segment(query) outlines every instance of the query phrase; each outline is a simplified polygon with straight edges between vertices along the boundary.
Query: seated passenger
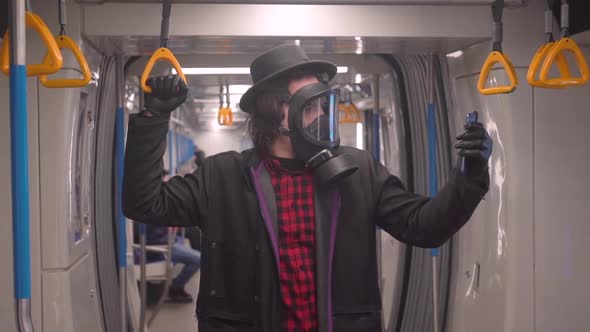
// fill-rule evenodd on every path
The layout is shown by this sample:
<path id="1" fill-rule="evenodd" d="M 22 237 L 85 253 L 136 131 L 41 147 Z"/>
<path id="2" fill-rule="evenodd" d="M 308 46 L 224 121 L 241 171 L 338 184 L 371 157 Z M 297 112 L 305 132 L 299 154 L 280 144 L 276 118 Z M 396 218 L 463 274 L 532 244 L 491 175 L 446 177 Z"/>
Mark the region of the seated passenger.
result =
<path id="1" fill-rule="evenodd" d="M 200 252 L 192 248 L 185 246 L 183 237 L 177 234 L 174 242 L 172 246 L 171 259 L 172 263 L 182 263 L 184 266 L 181 271 L 175 279 L 173 279 L 169 290 L 169 297 L 172 302 L 190 303 L 193 299 L 191 295 L 185 291 L 184 287 L 200 268 L 201 262 L 201 256 Z M 146 225 L 146 245 L 167 245 L 168 239 L 169 228 L 165 226 Z M 149 262 L 162 260 L 165 258 L 160 254 L 147 251 L 146 259 Z M 139 243 L 138 228 L 136 223 L 134 226 L 134 232 L 136 232 L 135 241 Z M 168 172 L 164 169 L 163 180 L 167 181 Z"/>

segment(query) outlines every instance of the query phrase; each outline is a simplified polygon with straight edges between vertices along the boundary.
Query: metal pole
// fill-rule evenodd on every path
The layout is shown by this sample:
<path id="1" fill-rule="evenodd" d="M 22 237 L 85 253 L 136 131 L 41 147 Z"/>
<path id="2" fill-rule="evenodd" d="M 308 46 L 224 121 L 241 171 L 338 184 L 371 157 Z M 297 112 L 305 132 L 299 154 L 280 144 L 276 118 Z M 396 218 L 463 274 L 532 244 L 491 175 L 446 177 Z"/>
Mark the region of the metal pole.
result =
<path id="1" fill-rule="evenodd" d="M 149 328 L 157 316 L 169 291 L 172 280 L 172 249 L 176 236 L 177 228 L 169 228 L 167 248 L 167 253 L 165 261 L 165 272 L 166 278 L 163 291 L 147 323 Z M 170 139 L 168 146 L 171 153 L 174 149 L 174 158 L 169 154 L 170 165 L 171 169 L 169 171 L 170 176 L 176 175 L 176 168 L 178 167 L 179 155 L 178 146 L 179 136 L 175 127 L 170 134 L 170 136 L 175 138 L 173 144 Z M 174 167 L 172 167 L 172 162 L 174 162 Z"/>
<path id="2" fill-rule="evenodd" d="M 31 315 L 30 229 L 29 183 L 28 164 L 28 139 L 27 106 L 26 48 L 25 7 L 25 0 L 12 0 L 11 4 L 10 51 L 11 55 L 10 74 L 10 114 L 11 136 L 11 172 L 13 228 L 13 251 L 14 291 L 18 332 L 25 332 L 34 331 Z"/>
<path id="3" fill-rule="evenodd" d="M 438 332 L 440 329 L 439 321 L 440 323 L 439 314 L 439 287 L 438 289 L 439 281 L 438 256 L 432 256 L 433 280 L 433 306 L 434 332 Z"/>
<path id="4" fill-rule="evenodd" d="M 116 156 L 117 166 L 116 170 L 117 178 L 117 215 L 119 232 L 118 233 L 118 252 L 119 274 L 120 292 L 121 318 L 121 331 L 126 331 L 127 327 L 126 310 L 127 312 L 126 279 L 126 270 L 127 266 L 126 257 L 127 246 L 126 231 L 126 219 L 122 210 L 122 193 L 123 183 L 124 161 L 125 137 L 125 125 L 124 98 L 124 91 L 125 87 L 123 57 L 121 54 L 116 57 L 117 104 L 116 115 Z"/>
<path id="5" fill-rule="evenodd" d="M 140 311 L 139 328 L 139 332 L 144 332 L 146 324 L 147 297 L 147 293 L 146 266 L 146 225 L 142 223 L 139 223 L 140 245 L 140 294 L 141 298 Z M 139 110 L 144 110 L 144 94 L 140 88 L 139 99 Z M 139 77 L 139 81 L 141 82 L 141 77 Z"/>
<path id="6" fill-rule="evenodd" d="M 165 268 L 166 279 L 164 285 L 163 291 L 149 319 L 148 318 L 147 326 L 150 327 L 152 323 L 158 314 L 160 310 L 169 291 L 172 280 L 172 264 L 171 266 L 172 258 L 172 247 L 174 243 L 176 235 L 177 229 L 175 228 L 169 228 L 168 238 L 166 260 L 165 258 L 166 270 Z"/>
<path id="7" fill-rule="evenodd" d="M 140 236 L 140 276 L 141 296 L 140 319 L 140 326 L 139 331 L 144 332 L 146 325 L 147 296 L 147 292 L 146 269 L 146 225 L 141 223 L 139 224 Z"/>

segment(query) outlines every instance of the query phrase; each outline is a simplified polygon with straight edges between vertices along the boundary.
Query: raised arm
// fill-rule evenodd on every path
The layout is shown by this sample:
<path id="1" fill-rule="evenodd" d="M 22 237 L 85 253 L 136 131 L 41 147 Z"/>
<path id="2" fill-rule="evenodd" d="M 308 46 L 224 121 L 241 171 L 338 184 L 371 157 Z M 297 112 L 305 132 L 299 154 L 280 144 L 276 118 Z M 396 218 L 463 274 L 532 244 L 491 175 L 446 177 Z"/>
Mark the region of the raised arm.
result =
<path id="1" fill-rule="evenodd" d="M 375 162 L 374 171 L 379 197 L 376 214 L 378 225 L 400 241 L 416 246 L 430 248 L 441 246 L 451 237 L 469 220 L 477 206 L 489 189 L 489 172 L 487 163 L 492 151 L 492 142 L 481 123 L 476 122 L 467 126 L 465 132 L 458 137 L 460 141 L 456 146 L 459 151 L 459 155 L 466 158 L 466 165 L 464 173 L 460 168 L 455 169 L 449 181 L 436 196 L 432 199 L 406 191 L 400 180 L 392 175 L 379 163 Z"/>
<path id="2" fill-rule="evenodd" d="M 147 83 L 153 91 L 145 96 L 145 111 L 138 115 L 131 115 L 129 120 L 125 158 L 125 164 L 123 184 L 123 212 L 129 218 L 142 223 L 171 226 L 192 226 L 200 224 L 200 216 L 205 206 L 204 181 L 201 170 L 183 177 L 175 176 L 167 182 L 162 182 L 163 162 L 162 158 L 166 149 L 166 141 L 170 113 L 185 101 L 187 94 L 187 85 L 177 75 L 162 77 L 150 78 Z"/>

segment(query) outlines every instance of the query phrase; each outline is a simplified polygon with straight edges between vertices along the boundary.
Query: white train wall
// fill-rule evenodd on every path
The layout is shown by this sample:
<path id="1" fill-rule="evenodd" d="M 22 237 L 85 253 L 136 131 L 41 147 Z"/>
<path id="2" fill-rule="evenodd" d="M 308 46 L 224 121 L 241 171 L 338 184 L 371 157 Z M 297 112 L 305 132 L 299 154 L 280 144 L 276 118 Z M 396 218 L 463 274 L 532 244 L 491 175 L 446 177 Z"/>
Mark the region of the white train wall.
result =
<path id="1" fill-rule="evenodd" d="M 454 92 L 455 126 L 459 129 L 467 112 L 478 111 L 495 144 L 491 163 L 491 183 L 490 192 L 471 220 L 455 238 L 448 331 L 459 332 L 521 332 L 525 331 L 546 332 L 562 331 L 575 332 L 588 331 L 590 324 L 590 286 L 588 282 L 590 267 L 585 248 L 590 230 L 589 215 L 590 151 L 586 145 L 590 138 L 586 125 L 589 121 L 590 85 L 562 90 L 533 88 L 526 82 L 526 74 L 531 60 L 538 47 L 545 42 L 543 1 L 529 1 L 526 8 L 506 10 L 504 16 L 504 50 L 511 58 L 520 81 L 515 93 L 485 97 L 478 93 L 476 85 L 481 66 L 490 51 L 490 43 L 484 43 L 464 50 L 461 56 L 448 58 Z M 507 84 L 505 74 L 499 69 L 492 72 L 489 80 Z M 586 56 L 590 59 L 590 50 L 587 45 L 581 45 Z"/>

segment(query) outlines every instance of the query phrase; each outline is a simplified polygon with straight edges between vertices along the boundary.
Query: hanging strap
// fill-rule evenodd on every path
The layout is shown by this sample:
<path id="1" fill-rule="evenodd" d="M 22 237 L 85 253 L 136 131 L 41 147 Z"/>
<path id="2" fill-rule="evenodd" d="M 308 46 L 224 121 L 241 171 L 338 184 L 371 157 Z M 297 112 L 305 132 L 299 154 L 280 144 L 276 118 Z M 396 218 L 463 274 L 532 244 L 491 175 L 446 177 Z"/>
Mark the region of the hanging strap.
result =
<path id="1" fill-rule="evenodd" d="M 229 84 L 226 84 L 226 98 L 227 108 L 231 108 L 230 101 L 230 95 L 229 88 Z"/>
<path id="2" fill-rule="evenodd" d="M 66 3 L 65 5 L 66 0 L 58 0 L 59 10 L 59 18 L 60 30 L 59 34 L 61 35 L 65 35 L 66 34 L 65 30 L 66 22 Z"/>
<path id="3" fill-rule="evenodd" d="M 518 79 L 514 67 L 507 55 L 502 52 L 503 30 L 502 15 L 504 7 L 504 0 L 496 0 L 492 5 L 493 28 L 492 35 L 492 51 L 484 63 L 481 70 L 478 82 L 478 89 L 482 95 L 491 95 L 505 93 L 509 93 L 515 90 L 518 83 Z M 509 85 L 487 88 L 485 86 L 489 75 L 495 63 L 501 63 L 510 81 Z"/>
<path id="4" fill-rule="evenodd" d="M 147 86 L 147 80 L 153 67 L 157 61 L 163 60 L 169 63 L 174 67 L 176 71 L 181 77 L 186 84 L 187 80 L 178 61 L 172 52 L 167 47 L 169 31 L 169 20 L 171 9 L 171 0 L 162 0 L 163 5 L 160 40 L 160 47 L 152 55 L 143 71 L 140 82 L 142 90 L 146 93 L 151 93 L 152 91 L 151 87 Z"/>
<path id="5" fill-rule="evenodd" d="M 492 6 L 493 27 L 492 40 L 492 51 L 496 51 L 502 53 L 503 31 L 503 27 L 502 18 L 504 6 L 504 0 L 496 0 Z"/>
<path id="6" fill-rule="evenodd" d="M 160 38 L 160 47 L 162 47 L 167 48 L 167 44 L 169 36 L 169 27 L 171 8 L 171 1 L 169 0 L 163 0 L 162 3 L 163 6 L 162 13 L 161 31 Z"/>
<path id="7" fill-rule="evenodd" d="M 567 86 L 564 84 L 549 84 L 549 83 L 537 78 L 537 72 L 539 72 L 547 56 L 556 43 L 555 42 L 553 34 L 553 13 L 551 9 L 551 0 L 544 0 L 545 8 L 545 29 L 546 43 L 539 47 L 532 60 L 527 73 L 527 80 L 531 85 L 535 87 L 557 89 L 561 89 Z M 562 53 L 558 53 L 555 58 L 561 77 L 565 79 L 571 77 L 568 63 L 566 58 Z"/>
<path id="8" fill-rule="evenodd" d="M 540 72 L 540 80 L 547 85 L 559 87 L 564 87 L 575 86 L 585 84 L 590 80 L 590 70 L 584 55 L 575 41 L 569 37 L 570 33 L 569 28 L 569 5 L 567 0 L 561 0 L 561 38 L 548 52 Z M 581 74 L 579 77 L 571 77 L 566 59 L 564 55 L 564 51 L 569 51 L 573 56 Z M 552 66 L 557 61 L 561 76 L 557 78 L 549 78 L 549 73 Z M 568 69 L 564 72 L 564 68 Z"/>
<path id="9" fill-rule="evenodd" d="M 569 28 L 569 5 L 567 0 L 561 0 L 561 38 L 565 38 L 569 37 L 570 33 Z"/>
<path id="10" fill-rule="evenodd" d="M 551 9 L 551 6 L 550 1 L 552 0 L 545 0 L 545 27 L 546 41 L 547 43 L 554 42 L 553 31 L 553 13 Z"/>

